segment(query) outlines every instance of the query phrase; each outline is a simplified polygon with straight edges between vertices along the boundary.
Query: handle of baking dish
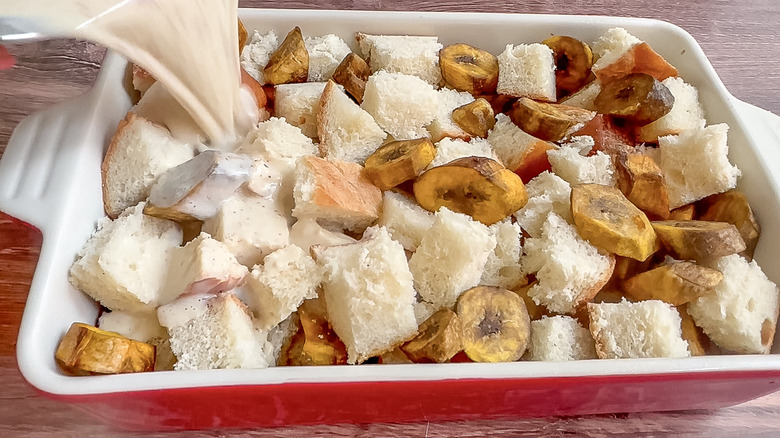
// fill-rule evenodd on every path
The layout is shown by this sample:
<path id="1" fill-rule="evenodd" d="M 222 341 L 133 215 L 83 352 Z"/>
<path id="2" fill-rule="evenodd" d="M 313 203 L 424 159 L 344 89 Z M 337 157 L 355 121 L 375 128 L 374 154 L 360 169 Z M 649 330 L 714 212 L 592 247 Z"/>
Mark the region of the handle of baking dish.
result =
<path id="1" fill-rule="evenodd" d="M 735 107 L 745 126 L 749 129 L 750 137 L 757 140 L 755 146 L 760 155 L 761 160 L 770 167 L 780 166 L 780 116 L 758 107 L 733 98 L 732 100 Z M 774 181 L 776 187 L 780 192 L 780 172 L 774 171 L 770 174 Z"/>
<path id="2" fill-rule="evenodd" d="M 114 109 L 117 105 L 110 100 L 120 94 L 106 93 L 106 87 L 122 87 L 121 81 L 117 81 L 126 65 L 126 61 L 110 53 L 104 61 L 102 69 L 91 91 L 75 99 L 58 104 L 44 111 L 30 115 L 21 122 L 14 131 L 0 160 L 0 210 L 42 230 L 50 223 L 57 220 L 66 205 L 87 196 L 100 198 L 100 193 L 73 193 L 81 187 L 94 187 L 96 184 L 85 184 L 85 180 L 100 179 L 100 163 L 107 133 L 116 128 L 116 122 L 124 114 Z M 115 85 L 111 82 L 121 82 Z"/>

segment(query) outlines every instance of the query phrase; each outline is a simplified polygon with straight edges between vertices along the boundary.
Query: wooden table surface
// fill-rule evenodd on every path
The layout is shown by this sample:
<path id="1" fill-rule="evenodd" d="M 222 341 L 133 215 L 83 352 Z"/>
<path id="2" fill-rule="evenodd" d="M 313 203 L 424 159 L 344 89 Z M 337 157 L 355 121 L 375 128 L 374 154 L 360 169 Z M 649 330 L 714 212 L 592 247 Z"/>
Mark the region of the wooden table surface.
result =
<path id="1" fill-rule="evenodd" d="M 780 39 L 776 35 L 780 14 L 780 1 L 672 0 L 639 1 L 633 0 L 507 0 L 494 3 L 470 0 L 321 0 L 278 2 L 266 1 L 240 1 L 242 7 L 269 7 L 343 9 L 501 12 L 612 15 L 662 19 L 677 24 L 692 34 L 701 45 L 728 89 L 740 99 L 780 114 Z M 733 436 L 740 434 L 780 436 L 780 392 L 738 406 L 714 411 L 626 414 L 502 421 L 471 421 L 436 423 L 351 425 L 295 427 L 233 432 L 215 431 L 181 434 L 188 436 L 306 436 L 312 435 L 343 436 L 548 436 L 571 435 L 598 436 L 617 434 Z M 34 231 L 0 214 L 0 413 L 0 436 L 125 436 L 68 406 L 39 397 L 26 385 L 17 369 L 14 354 L 19 323 L 42 238 Z M 13 128 L 26 116 L 78 95 L 89 88 L 99 68 L 104 50 L 88 43 L 63 40 L 54 40 L 7 47 L 17 56 L 17 67 L 0 73 L 0 156 L 4 150 Z M 158 434 L 162 436 L 175 436 L 179 434 Z"/>

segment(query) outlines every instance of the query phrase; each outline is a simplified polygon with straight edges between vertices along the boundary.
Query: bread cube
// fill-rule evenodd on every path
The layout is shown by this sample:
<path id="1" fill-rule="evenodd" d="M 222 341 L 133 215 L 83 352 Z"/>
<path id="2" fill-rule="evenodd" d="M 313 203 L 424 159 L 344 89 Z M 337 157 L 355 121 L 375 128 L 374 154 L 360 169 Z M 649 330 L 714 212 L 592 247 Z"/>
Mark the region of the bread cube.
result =
<path id="1" fill-rule="evenodd" d="M 616 186 L 616 172 L 614 164 L 610 156 L 601 151 L 597 151 L 594 155 L 585 155 L 594 145 L 593 139 L 589 136 L 574 137 L 572 142 L 562 145 L 558 148 L 547 151 L 548 159 L 554 173 L 572 185 L 593 183 L 611 186 Z"/>
<path id="2" fill-rule="evenodd" d="M 594 80 L 575 93 L 566 97 L 559 102 L 562 104 L 582 108 L 591 111 L 596 111 L 595 104 L 595 100 L 601 91 L 601 82 Z"/>
<path id="3" fill-rule="evenodd" d="M 140 312 L 125 312 L 121 311 L 103 312 L 99 319 L 97 327 L 103 330 L 118 333 L 128 338 L 147 343 L 156 338 L 167 338 L 167 332 L 159 323 L 157 316 L 156 309 Z"/>
<path id="4" fill-rule="evenodd" d="M 640 39 L 631 34 L 624 28 L 617 27 L 609 29 L 593 43 L 592 48 L 595 60 L 591 70 L 598 71 L 614 63 L 634 46 L 642 42 Z"/>
<path id="5" fill-rule="evenodd" d="M 769 280 L 755 261 L 748 262 L 739 255 L 730 255 L 712 261 L 709 266 L 723 273 L 724 277 L 712 293 L 702 296 L 688 304 L 687 311 L 713 342 L 720 347 L 732 352 L 746 354 L 768 354 L 773 343 L 778 317 L 778 287 Z"/>
<path id="6" fill-rule="evenodd" d="M 145 200 L 149 195 L 151 187 L 160 174 L 194 157 L 194 151 L 191 145 L 175 140 L 168 130 L 130 112 L 119 124 L 109 145 L 101 167 L 103 198 L 105 211 L 109 217 L 115 218 L 127 208 Z"/>
<path id="7" fill-rule="evenodd" d="M 493 251 L 489 254 L 479 285 L 496 286 L 508 289 L 514 287 L 522 279 L 523 275 L 520 263 L 520 257 L 522 252 L 521 239 L 522 232 L 519 225 L 507 219 L 489 226 L 489 230 L 496 237 L 496 244 Z"/>
<path id="8" fill-rule="evenodd" d="M 508 44 L 503 52 L 498 56 L 499 70 L 497 93 L 518 97 L 527 97 L 532 99 L 552 102 L 556 102 L 556 89 L 555 66 L 553 52 L 547 45 L 535 43 L 533 44 L 520 44 L 515 46 Z"/>
<path id="9" fill-rule="evenodd" d="M 172 251 L 180 245 L 183 233 L 175 222 L 143 215 L 144 202 L 126 210 L 114 221 L 104 218 L 98 221 L 97 229 L 77 255 L 77 259 L 70 269 L 69 278 L 71 284 L 111 310 L 134 312 L 151 311 L 160 304 L 161 295 Z"/>
<path id="10" fill-rule="evenodd" d="M 476 137 L 468 141 L 462 139 L 444 138 L 435 144 L 436 148 L 436 155 L 433 161 L 429 164 L 428 169 L 446 164 L 460 158 L 472 156 L 486 157 L 501 162 L 488 141 L 478 137 Z"/>
<path id="11" fill-rule="evenodd" d="M 280 43 L 275 32 L 272 30 L 264 34 L 257 31 L 253 32 L 251 39 L 244 48 L 241 54 L 241 65 L 247 73 L 261 84 L 266 84 L 264 77 L 263 71 L 270 59 L 270 57 L 278 48 Z"/>
<path id="12" fill-rule="evenodd" d="M 468 140 L 471 136 L 453 121 L 452 116 L 452 112 L 457 108 L 470 103 L 476 99 L 468 92 L 460 92 L 456 90 L 447 88 L 443 88 L 438 91 L 440 101 L 438 110 L 434 119 L 427 128 L 434 143 L 446 137 L 455 138 L 460 138 Z"/>
<path id="13" fill-rule="evenodd" d="M 364 110 L 353 101 L 333 82 L 329 81 L 322 94 L 319 107 L 318 120 L 318 133 L 320 141 L 319 147 L 321 155 L 331 160 L 361 163 L 381 146 L 387 135 L 368 112 Z"/>
<path id="14" fill-rule="evenodd" d="M 695 130 L 704 128 L 705 124 L 704 111 L 699 102 L 697 89 L 680 78 L 676 77 L 670 77 L 661 82 L 670 90 L 674 98 L 674 103 L 670 112 L 657 120 L 640 128 L 637 134 L 637 140 L 644 142 L 656 142 L 660 136 L 675 135 L 687 130 Z"/>
<path id="15" fill-rule="evenodd" d="M 317 82 L 328 81 L 341 61 L 352 51 L 343 39 L 333 34 L 327 34 L 327 35 L 315 37 L 304 37 L 304 43 L 309 56 L 308 82 Z"/>
<path id="16" fill-rule="evenodd" d="M 304 135 L 299 127 L 291 125 L 285 118 L 273 117 L 268 120 L 260 123 L 247 135 L 246 139 L 237 152 L 247 154 L 254 158 L 259 158 L 274 162 L 275 166 L 284 168 L 282 173 L 292 172 L 299 157 L 310 155 L 316 155 L 318 151 L 311 138 Z"/>
<path id="17" fill-rule="evenodd" d="M 365 177 L 360 164 L 326 160 L 311 156 L 300 158 L 296 170 L 294 191 L 295 207 L 292 214 L 297 218 L 312 217 L 338 228 L 359 231 L 364 229 L 378 219 L 383 193 Z"/>
<path id="18" fill-rule="evenodd" d="M 248 273 L 247 268 L 240 264 L 224 244 L 212 238 L 207 233 L 202 233 L 184 246 L 173 250 L 159 304 L 167 304 L 182 295 L 191 294 L 213 294 L 230 290 L 244 282 L 244 278 Z"/>
<path id="19" fill-rule="evenodd" d="M 737 179 L 741 174 L 740 170 L 729 162 L 727 138 L 728 124 L 716 124 L 705 128 L 685 131 L 678 135 L 665 136 L 658 139 L 660 158 L 656 161 L 663 173 L 667 184 L 670 210 L 717 193 L 721 193 L 736 187 Z"/>
<path id="20" fill-rule="evenodd" d="M 611 277 L 615 261 L 614 256 L 602 254 L 598 249 L 580 237 L 575 228 L 552 211 L 543 224 L 540 237 L 526 239 L 523 249 L 522 267 L 525 274 L 535 274 L 538 283 L 528 290 L 528 295 L 538 305 L 542 305 L 553 312 L 563 314 L 573 314 L 577 307 L 593 298 Z"/>
<path id="21" fill-rule="evenodd" d="M 531 333 L 529 345 L 526 355 L 527 360 L 540 361 L 565 361 L 589 359 L 597 359 L 594 340 L 589 331 L 580 325 L 577 320 L 569 316 L 556 315 L 551 317 L 544 316 L 539 320 L 531 321 Z"/>
<path id="22" fill-rule="evenodd" d="M 265 368 L 272 364 L 271 346 L 266 343 L 267 334 L 256 328 L 246 306 L 231 293 L 216 295 L 193 295 L 180 298 L 169 304 L 160 307 L 157 311 L 159 322 L 169 331 L 171 348 L 177 359 L 174 370 L 236 369 L 241 368 Z"/>
<path id="23" fill-rule="evenodd" d="M 418 77 L 399 73 L 389 73 L 385 71 L 377 71 L 368 78 L 361 107 L 372 115 L 381 128 L 393 136 L 395 140 L 405 140 L 428 137 L 429 133 L 425 128 L 436 116 L 439 110 L 439 95 L 435 88 Z"/>
<path id="24" fill-rule="evenodd" d="M 284 320 L 300 306 L 305 299 L 317 298 L 317 288 L 321 281 L 321 273 L 313 259 L 302 249 L 294 245 L 290 245 L 273 252 L 265 257 L 261 265 L 255 265 L 246 281 L 254 296 L 255 310 L 258 326 L 261 330 L 269 330 Z"/>
<path id="25" fill-rule="evenodd" d="M 280 84 L 275 86 L 274 113 L 275 117 L 283 117 L 286 121 L 292 125 L 300 128 L 303 134 L 310 138 L 317 139 L 317 114 L 319 101 L 326 84 L 325 82 L 308 82 L 306 83 L 300 83 Z"/>
<path id="26" fill-rule="evenodd" d="M 687 342 L 682 338 L 681 319 L 676 307 L 659 300 L 648 300 L 634 303 L 626 301 L 618 303 L 588 303 L 587 308 L 590 321 L 590 330 L 595 342 L 598 358 L 618 359 L 623 358 L 686 357 L 690 356 Z"/>
<path id="27" fill-rule="evenodd" d="M 377 224 L 385 227 L 393 239 L 399 242 L 408 251 L 415 251 L 421 242 L 423 237 L 434 223 L 434 215 L 421 207 L 415 201 L 400 193 L 385 191 L 383 199 L 381 213 Z"/>
<path id="28" fill-rule="evenodd" d="M 464 214 L 454 212 L 442 206 L 436 213 L 433 224 L 423 237 L 417 249 L 409 261 L 409 267 L 414 277 L 415 289 L 423 300 L 433 304 L 439 308 L 453 306 L 462 292 L 479 284 L 483 272 L 488 259 L 496 245 L 496 238 L 485 225 Z"/>
<path id="29" fill-rule="evenodd" d="M 382 70 L 392 73 L 399 73 L 416 76 L 432 85 L 437 86 L 441 80 L 441 73 L 439 65 L 439 52 L 443 46 L 435 36 L 375 35 L 356 33 L 356 39 L 363 55 L 373 72 Z"/>
<path id="30" fill-rule="evenodd" d="M 323 291 L 327 307 L 328 319 L 334 330 L 347 347 L 349 364 L 360 363 L 371 357 L 392 349 L 417 334 L 417 324 L 414 311 L 415 295 L 412 278 L 403 247 L 392 239 L 385 228 L 377 226 L 366 230 L 361 241 L 354 244 L 324 248 L 317 253 L 317 262 L 324 270 Z"/>
<path id="31" fill-rule="evenodd" d="M 509 169 L 514 171 L 520 167 L 529 151 L 538 145 L 538 143 L 544 143 L 545 149 L 549 143 L 533 136 L 527 133 L 514 124 L 506 114 L 500 113 L 496 115 L 496 124 L 488 133 L 487 139 L 490 144 L 502 163 Z"/>
<path id="32" fill-rule="evenodd" d="M 525 185 L 529 200 L 525 205 L 514 214 L 518 224 L 529 236 L 537 238 L 541 236 L 542 226 L 550 213 L 555 213 L 571 225 L 573 221 L 571 210 L 571 188 L 570 184 L 558 176 L 546 170 L 530 181 Z"/>
<path id="33" fill-rule="evenodd" d="M 247 190 L 241 190 L 224 202 L 217 214 L 203 223 L 203 230 L 222 243 L 227 250 L 233 255 L 240 264 L 250 268 L 261 261 L 266 256 L 272 252 L 284 247 L 289 243 L 289 234 L 287 218 L 280 212 L 272 198 L 261 196 Z"/>

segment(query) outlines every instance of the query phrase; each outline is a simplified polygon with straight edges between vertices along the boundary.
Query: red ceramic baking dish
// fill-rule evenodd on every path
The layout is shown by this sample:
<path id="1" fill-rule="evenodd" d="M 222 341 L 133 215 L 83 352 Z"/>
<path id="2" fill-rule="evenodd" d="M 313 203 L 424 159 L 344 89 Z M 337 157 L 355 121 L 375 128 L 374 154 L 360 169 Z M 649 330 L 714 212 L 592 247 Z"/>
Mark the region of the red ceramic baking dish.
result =
<path id="1" fill-rule="evenodd" d="M 109 138 L 132 103 L 123 85 L 127 64 L 120 56 L 109 54 L 94 88 L 84 96 L 25 119 L 16 130 L 0 163 L 0 209 L 42 230 L 43 244 L 20 329 L 17 351 L 19 366 L 26 380 L 45 396 L 73 404 L 115 426 L 133 429 L 169 429 L 350 422 L 422 421 L 715 408 L 739 403 L 780 389 L 780 341 L 769 355 L 729 355 L 666 359 L 592 360 L 554 363 L 524 362 L 489 364 L 468 363 L 301 367 L 280 367 L 251 370 L 184 371 L 81 377 L 65 376 L 56 366 L 53 354 L 62 335 L 73 321 L 95 323 L 99 306 L 69 284 L 66 272 L 102 214 L 100 163 Z M 698 88 L 709 124 L 729 123 L 730 158 L 743 172 L 738 187 L 746 193 L 762 227 L 762 238 L 754 256 L 769 278 L 780 283 L 780 199 L 780 176 L 770 163 L 780 163 L 780 117 L 738 101 L 729 94 L 694 39 L 682 29 L 661 21 L 609 17 L 496 14 L 319 11 L 296 10 L 240 10 L 240 15 L 247 28 L 284 34 L 297 25 L 308 35 L 335 33 L 347 41 L 354 41 L 354 32 L 438 35 L 442 44 L 465 42 L 498 54 L 507 43 L 538 42 L 553 34 L 566 34 L 590 42 L 610 27 L 621 26 L 645 41 L 680 70 L 681 77 Z"/>

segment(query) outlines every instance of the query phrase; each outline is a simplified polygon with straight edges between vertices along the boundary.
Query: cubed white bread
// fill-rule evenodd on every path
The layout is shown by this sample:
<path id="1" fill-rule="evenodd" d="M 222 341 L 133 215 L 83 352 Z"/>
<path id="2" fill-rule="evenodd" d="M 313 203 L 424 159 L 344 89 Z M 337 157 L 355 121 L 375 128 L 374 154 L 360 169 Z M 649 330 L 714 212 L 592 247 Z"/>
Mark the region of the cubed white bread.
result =
<path id="1" fill-rule="evenodd" d="M 319 151 L 311 138 L 304 135 L 299 127 L 291 125 L 285 118 L 273 117 L 268 120 L 260 123 L 249 133 L 237 152 L 247 154 L 254 158 L 261 158 L 269 161 L 273 161 L 275 166 L 284 168 L 283 173 L 291 173 L 294 169 L 298 158 L 308 155 L 316 155 Z"/>
<path id="2" fill-rule="evenodd" d="M 611 157 L 599 150 L 594 155 L 582 155 L 588 153 L 594 144 L 592 137 L 586 136 L 574 137 L 572 142 L 563 144 L 558 148 L 547 151 L 547 155 L 553 172 L 572 185 L 589 183 L 616 186 L 616 170 Z"/>
<path id="3" fill-rule="evenodd" d="M 434 223 L 423 237 L 420 244 L 409 261 L 409 267 L 414 277 L 415 289 L 423 300 L 435 305 L 437 309 L 453 306 L 462 292 L 479 284 L 486 263 L 496 244 L 496 236 L 483 224 L 464 214 L 454 212 L 442 206 L 436 213 Z"/>
<path id="4" fill-rule="evenodd" d="M 496 115 L 496 123 L 493 128 L 489 131 L 487 138 L 495 153 L 506 167 L 511 170 L 515 170 L 520 167 L 524 158 L 530 149 L 536 146 L 538 142 L 548 143 L 527 133 L 514 124 L 506 114 L 500 113 Z"/>
<path id="5" fill-rule="evenodd" d="M 378 71 L 370 76 L 367 81 L 361 107 L 374 117 L 375 121 L 387 132 L 397 140 L 404 140 L 428 137 L 430 133 L 424 128 L 435 118 L 439 108 L 439 96 L 437 90 L 432 86 L 416 76 L 399 73 L 389 73 L 385 71 Z"/>
<path id="6" fill-rule="evenodd" d="M 552 312 L 563 314 L 573 314 L 577 307 L 593 298 L 610 278 L 615 264 L 614 256 L 600 253 L 598 249 L 580 237 L 574 227 L 552 211 L 542 225 L 541 237 L 526 239 L 523 248 L 522 268 L 525 274 L 535 274 L 537 282 L 527 293 L 537 305 L 542 305 Z"/>
<path id="7" fill-rule="evenodd" d="M 414 312 L 418 327 L 421 324 L 436 312 L 439 308 L 439 307 L 431 303 L 424 301 L 417 301 L 414 305 Z"/>
<path id="8" fill-rule="evenodd" d="M 156 79 L 146 70 L 133 62 L 132 67 L 132 84 L 134 89 L 139 92 L 141 96 L 156 82 Z"/>
<path id="9" fill-rule="evenodd" d="M 365 177 L 359 164 L 336 161 L 329 161 L 311 156 L 300 158 L 296 170 L 294 191 L 295 207 L 292 215 L 299 219 L 310 217 L 318 219 L 321 223 L 342 229 L 357 231 L 364 229 L 378 219 L 382 200 L 382 192 Z"/>
<path id="10" fill-rule="evenodd" d="M 333 34 L 326 34 L 328 35 L 313 37 L 304 37 L 304 43 L 309 55 L 309 59 L 308 82 L 318 82 L 327 81 L 341 62 L 351 51 L 350 47 L 339 37 Z"/>
<path id="11" fill-rule="evenodd" d="M 157 317 L 156 309 L 140 312 L 127 312 L 119 311 L 105 312 L 99 317 L 97 327 L 103 330 L 118 333 L 126 337 L 142 342 L 148 342 L 156 338 L 167 338 L 167 331 L 159 323 Z"/>
<path id="12" fill-rule="evenodd" d="M 296 221 L 290 229 L 290 244 L 297 246 L 309 254 L 311 247 L 316 245 L 323 247 L 333 246 L 354 243 L 355 239 L 343 233 L 330 230 L 323 227 L 313 217 L 305 217 Z"/>
<path id="13" fill-rule="evenodd" d="M 284 117 L 289 124 L 300 128 L 303 134 L 313 139 L 317 139 L 317 121 L 316 116 L 318 111 L 319 101 L 326 84 L 325 82 L 309 82 L 303 83 L 280 84 L 275 86 L 274 113 L 275 117 Z"/>
<path id="14" fill-rule="evenodd" d="M 417 324 L 414 311 L 415 293 L 404 249 L 400 244 L 392 239 L 384 227 L 376 226 L 367 229 L 361 241 L 354 244 L 328 247 L 318 252 L 317 263 L 324 268 L 323 290 L 329 321 L 336 333 L 346 346 L 349 364 L 360 363 L 371 357 L 390 350 L 417 334 Z"/>
<path id="15" fill-rule="evenodd" d="M 244 283 L 245 277 L 248 273 L 248 269 L 237 261 L 235 257 L 223 243 L 212 238 L 206 233 L 202 233 L 182 247 L 173 250 L 169 265 L 165 283 L 161 295 L 160 304 L 166 304 L 171 302 L 182 295 L 197 294 L 214 294 L 230 290 Z"/>
<path id="16" fill-rule="evenodd" d="M 410 36 L 388 35 L 373 35 L 361 33 L 356 33 L 356 40 L 364 57 L 367 61 L 373 73 L 381 70 L 393 73 L 400 73 L 416 76 L 432 85 L 437 86 L 441 80 L 441 73 L 439 65 L 439 52 L 443 46 L 435 36 Z"/>
<path id="17" fill-rule="evenodd" d="M 257 368 L 268 367 L 272 359 L 270 354 L 271 348 L 266 341 L 267 334 L 256 328 L 246 306 L 231 293 L 215 295 L 196 295 L 183 297 L 167 305 L 159 307 L 157 312 L 159 321 L 169 331 L 171 348 L 177 359 L 174 370 L 197 370 L 220 369 Z"/>
<path id="18" fill-rule="evenodd" d="M 728 124 L 717 124 L 701 129 L 685 131 L 678 135 L 666 136 L 659 138 L 660 159 L 656 161 L 663 173 L 667 184 L 668 195 L 671 209 L 699 200 L 710 195 L 727 191 L 736 187 L 737 179 L 741 174 L 740 170 L 729 162 L 727 138 Z"/>
<path id="19" fill-rule="evenodd" d="M 637 140 L 644 142 L 656 142 L 658 138 L 667 135 L 675 135 L 687 130 L 695 130 L 704 128 L 706 122 L 703 109 L 699 101 L 697 88 L 686 83 L 680 77 L 669 77 L 661 82 L 670 90 L 674 98 L 674 103 L 670 112 L 657 120 L 640 128 L 637 133 Z"/>
<path id="20" fill-rule="evenodd" d="M 279 210 L 276 203 L 272 198 L 260 196 L 253 192 L 246 190 L 240 190 L 224 202 L 218 213 L 204 222 L 203 231 L 208 233 L 215 239 L 221 242 L 228 251 L 233 254 L 239 263 L 250 268 L 259 262 L 270 253 L 288 245 L 289 241 L 288 219 Z"/>
<path id="21" fill-rule="evenodd" d="M 473 138 L 469 141 L 463 139 L 446 137 L 436 143 L 436 154 L 434 160 L 429 164 L 428 169 L 446 164 L 460 158 L 474 156 L 490 158 L 499 162 L 502 162 L 493 149 L 490 143 L 485 139 L 477 137 Z"/>
<path id="22" fill-rule="evenodd" d="M 427 128 L 434 143 L 446 137 L 468 139 L 472 136 L 466 132 L 452 120 L 452 112 L 457 108 L 470 103 L 476 99 L 468 92 L 461 92 L 447 88 L 443 88 L 438 91 L 440 101 L 438 110 L 434 119 Z"/>
<path id="23" fill-rule="evenodd" d="M 98 221 L 97 229 L 79 252 L 76 260 L 69 272 L 69 279 L 71 284 L 111 310 L 139 312 L 152 310 L 160 304 L 159 300 L 165 279 L 172 250 L 180 245 L 183 233 L 175 222 L 143 215 L 144 202 L 126 210 L 114 222 L 105 217 Z"/>
<path id="24" fill-rule="evenodd" d="M 194 157 L 194 149 L 189 145 L 175 140 L 168 130 L 130 112 L 119 124 L 106 152 L 101 168 L 103 199 L 105 211 L 110 217 L 115 218 L 127 208 L 135 205 L 148 197 L 152 185 L 160 174 Z"/>
<path id="25" fill-rule="evenodd" d="M 608 29 L 592 46 L 593 52 L 596 59 L 592 67 L 592 71 L 597 71 L 612 64 L 616 61 L 635 45 L 643 42 L 623 28 L 617 27 Z"/>
<path id="26" fill-rule="evenodd" d="M 267 345 L 270 345 L 269 352 L 269 366 L 275 366 L 278 362 L 282 349 L 285 344 L 298 330 L 298 321 L 299 317 L 297 312 L 293 312 L 290 316 L 267 332 Z"/>
<path id="27" fill-rule="evenodd" d="M 263 70 L 269 61 L 271 56 L 278 48 L 280 43 L 275 32 L 272 30 L 264 34 L 257 31 L 253 32 L 251 39 L 244 48 L 241 54 L 241 65 L 248 74 L 258 81 L 261 85 L 266 83 L 263 72 Z"/>
<path id="28" fill-rule="evenodd" d="M 521 228 L 532 237 L 541 237 L 542 227 L 549 213 L 555 213 L 569 223 L 573 223 L 571 211 L 571 188 L 570 184 L 558 176 L 548 171 L 544 171 L 529 181 L 525 186 L 529 199 L 525 206 L 518 210 L 514 215 Z"/>
<path id="29" fill-rule="evenodd" d="M 595 104 L 595 100 L 601 91 L 601 84 L 598 80 L 594 80 L 575 93 L 561 100 L 561 104 L 582 108 L 591 111 L 596 111 Z"/>
<path id="30" fill-rule="evenodd" d="M 688 357 L 690 354 L 687 341 L 682 338 L 681 319 L 677 309 L 671 305 L 659 300 L 648 300 L 637 302 L 623 301 L 619 303 L 588 303 L 587 307 L 590 323 L 589 327 L 594 340 L 599 358 L 618 359 L 623 358 Z"/>
<path id="31" fill-rule="evenodd" d="M 565 361 L 589 359 L 597 359 L 594 340 L 588 329 L 581 326 L 577 320 L 569 316 L 556 315 L 551 317 L 544 316 L 539 320 L 531 321 L 531 333 L 529 345 L 526 355 L 527 360 L 540 361 Z"/>
<path id="32" fill-rule="evenodd" d="M 272 253 L 265 257 L 261 265 L 256 265 L 252 270 L 247 280 L 248 285 L 256 297 L 254 301 L 257 305 L 254 311 L 260 330 L 269 330 L 284 320 L 302 304 L 305 299 L 317 298 L 317 288 L 321 281 L 322 276 L 319 268 L 311 257 L 302 249 L 294 245 L 289 245 Z"/>
<path id="33" fill-rule="evenodd" d="M 386 228 L 393 239 L 397 241 L 408 251 L 412 252 L 416 250 L 423 238 L 434 222 L 434 215 L 421 207 L 412 199 L 400 193 L 386 191 L 384 193 L 381 213 L 377 224 Z"/>
<path id="34" fill-rule="evenodd" d="M 332 81 L 328 81 L 320 100 L 318 118 L 319 151 L 322 156 L 332 160 L 362 163 L 369 156 L 379 148 L 387 136 L 383 129 L 375 122 L 373 117 L 350 98 Z"/>
<path id="35" fill-rule="evenodd" d="M 522 251 L 521 242 L 521 229 L 519 225 L 508 219 L 491 225 L 489 229 L 496 239 L 496 245 L 488 257 L 479 284 L 481 285 L 496 286 L 508 289 L 513 288 L 524 276 L 520 263 L 520 259 Z"/>
<path id="36" fill-rule="evenodd" d="M 723 273 L 723 279 L 711 293 L 700 297 L 688 304 L 687 310 L 697 324 L 716 345 L 731 352 L 749 354 L 769 353 L 773 342 L 778 318 L 778 287 L 764 273 L 755 261 L 748 262 L 738 255 L 730 255 L 712 261 L 709 266 Z"/>
<path id="37" fill-rule="evenodd" d="M 526 97 L 537 100 L 556 102 L 556 94 L 555 62 L 552 50 L 546 45 L 535 43 L 531 44 L 520 44 L 515 46 L 508 44 L 503 52 L 498 56 L 499 72 L 497 93 L 518 97 Z"/>

